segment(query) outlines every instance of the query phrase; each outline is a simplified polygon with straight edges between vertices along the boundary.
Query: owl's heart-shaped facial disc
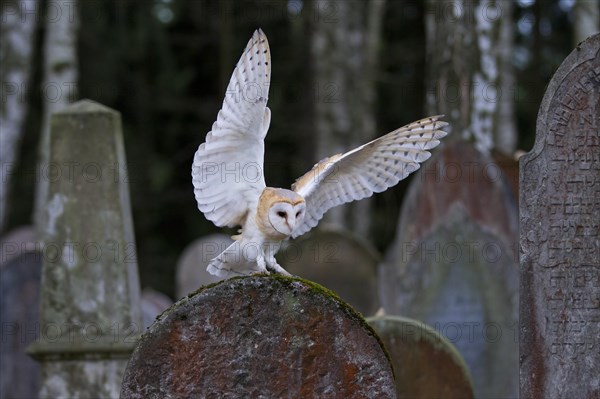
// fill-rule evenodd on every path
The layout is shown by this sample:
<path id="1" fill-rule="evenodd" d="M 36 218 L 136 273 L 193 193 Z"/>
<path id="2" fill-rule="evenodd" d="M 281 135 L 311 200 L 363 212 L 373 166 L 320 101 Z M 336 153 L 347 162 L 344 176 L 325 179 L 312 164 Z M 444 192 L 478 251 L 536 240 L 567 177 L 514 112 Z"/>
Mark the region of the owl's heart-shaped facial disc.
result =
<path id="1" fill-rule="evenodd" d="M 279 233 L 286 236 L 291 236 L 296 226 L 300 224 L 303 220 L 305 212 L 305 203 L 292 204 L 288 202 L 274 202 L 270 208 L 268 214 L 269 221 L 272 227 Z"/>

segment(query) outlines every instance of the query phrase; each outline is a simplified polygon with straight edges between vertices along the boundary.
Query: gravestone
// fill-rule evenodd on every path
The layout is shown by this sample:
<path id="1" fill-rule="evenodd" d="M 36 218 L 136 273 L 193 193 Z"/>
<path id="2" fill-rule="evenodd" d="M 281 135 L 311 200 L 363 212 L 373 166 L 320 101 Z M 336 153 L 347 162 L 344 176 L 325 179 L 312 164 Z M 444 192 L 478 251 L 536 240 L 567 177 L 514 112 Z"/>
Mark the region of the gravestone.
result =
<path id="1" fill-rule="evenodd" d="M 600 362 L 600 69 L 600 35 L 595 35 L 580 44 L 565 60 L 555 73 L 546 90 L 538 115 L 534 149 L 520 159 L 520 241 L 521 245 L 520 366 L 520 385 L 522 398 L 554 397 L 559 398 L 600 398 L 600 379 L 598 369 Z"/>
<path id="2" fill-rule="evenodd" d="M 428 398 L 465 399 L 474 398 L 472 384 L 466 364 L 454 346 L 436 331 L 423 323 L 407 318 L 390 316 L 367 318 L 368 323 L 374 328 L 390 354 L 395 374 L 396 392 L 398 398 Z"/>
<path id="3" fill-rule="evenodd" d="M 25 348 L 39 337 L 39 297 L 42 261 L 43 252 L 40 245 L 35 240 L 35 234 L 32 227 L 22 227 L 6 235 L 0 243 L 0 342 L 0 398 L 22 398 L 27 399 L 37 397 L 40 386 L 40 367 L 37 362 L 25 353 Z"/>
<path id="4" fill-rule="evenodd" d="M 446 145 L 423 166 L 412 181 L 402 209 L 395 241 L 380 269 L 380 286 L 382 305 L 387 313 L 405 316 L 425 322 L 456 346 L 468 365 L 473 381 L 475 398 L 515 397 L 518 393 L 518 273 L 515 244 L 517 234 L 517 208 L 512 192 L 499 167 L 489 155 L 481 153 L 470 143 L 455 141 Z"/>
<path id="5" fill-rule="evenodd" d="M 149 288 L 143 288 L 141 295 L 141 307 L 143 326 L 144 330 L 150 326 L 155 321 L 156 317 L 173 304 L 173 302 L 167 295 Z"/>
<path id="6" fill-rule="evenodd" d="M 40 394 L 41 398 L 74 397 L 117 397 L 122 376 L 127 360 L 141 331 L 140 297 L 125 157 L 119 113 L 94 102 L 84 100 L 76 103 L 52 115 L 48 153 L 43 159 L 49 159 L 48 168 L 52 168 L 47 197 L 42 199 L 46 216 L 44 226 L 38 226 L 44 248 L 40 302 L 40 338 L 27 349 L 42 365 L 42 383 Z"/>
<path id="7" fill-rule="evenodd" d="M 302 279 L 268 275 L 232 278 L 201 289 L 182 299 L 161 315 L 139 342 L 128 364 L 121 392 L 121 399 L 140 398 L 194 397 L 261 398 L 395 398 L 395 388 L 391 365 L 377 336 L 360 315 L 334 295 L 322 287 Z"/>
<path id="8" fill-rule="evenodd" d="M 377 282 L 377 266 L 381 259 L 377 251 L 364 241 L 343 230 L 319 228 L 297 239 L 288 241 L 284 247 L 277 256 L 278 262 L 290 273 L 316 282 L 334 291 L 345 301 L 352 305 L 355 309 L 364 314 L 374 314 L 379 307 L 379 296 Z"/>
<path id="9" fill-rule="evenodd" d="M 229 236 L 222 234 L 212 234 L 207 236 L 199 238 L 187 246 L 177 263 L 176 272 L 176 297 L 181 298 L 203 286 L 211 284 L 222 280 L 222 278 L 210 274 L 206 270 L 210 260 L 216 257 L 228 247 L 233 241 Z"/>

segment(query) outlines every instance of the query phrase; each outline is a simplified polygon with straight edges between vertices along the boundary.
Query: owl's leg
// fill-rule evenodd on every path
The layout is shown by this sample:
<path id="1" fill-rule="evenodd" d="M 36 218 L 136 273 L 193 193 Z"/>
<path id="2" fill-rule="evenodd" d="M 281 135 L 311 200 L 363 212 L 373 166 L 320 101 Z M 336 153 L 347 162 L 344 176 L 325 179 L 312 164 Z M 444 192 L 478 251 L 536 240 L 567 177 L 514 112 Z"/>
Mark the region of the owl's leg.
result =
<path id="1" fill-rule="evenodd" d="M 265 257 L 266 264 L 267 270 L 276 273 L 288 276 L 292 275 L 278 264 L 275 258 L 275 254 L 277 253 L 281 246 L 281 242 L 267 242 L 263 244 L 263 249 Z"/>
<path id="2" fill-rule="evenodd" d="M 256 259 L 256 262 L 259 270 L 254 274 L 265 273 L 269 273 L 267 266 L 265 256 L 264 258 L 263 254 L 259 254 Z"/>
<path id="3" fill-rule="evenodd" d="M 288 276 L 291 276 L 291 274 L 278 264 L 274 257 L 275 256 L 271 256 L 266 259 L 267 267 L 268 270 L 276 273 Z"/>

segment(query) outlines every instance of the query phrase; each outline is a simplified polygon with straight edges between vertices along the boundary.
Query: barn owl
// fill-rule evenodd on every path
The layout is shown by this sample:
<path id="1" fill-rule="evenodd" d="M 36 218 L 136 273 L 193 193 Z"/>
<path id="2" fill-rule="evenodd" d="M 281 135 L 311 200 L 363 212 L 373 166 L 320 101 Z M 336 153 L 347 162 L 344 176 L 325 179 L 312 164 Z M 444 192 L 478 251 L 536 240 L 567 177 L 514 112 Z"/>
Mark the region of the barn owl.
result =
<path id="1" fill-rule="evenodd" d="M 275 255 L 284 240 L 298 237 L 316 226 L 327 210 L 338 205 L 365 198 L 393 186 L 419 168 L 419 164 L 430 157 L 428 150 L 434 148 L 447 133 L 440 129 L 448 124 L 440 120 L 441 116 L 433 116 L 407 125 L 350 151 L 323 159 L 292 185 L 291 189 L 266 187 L 263 171 L 264 140 L 270 124 L 271 114 L 267 104 L 271 72 L 271 56 L 266 36 L 260 29 L 254 32 L 234 70 L 228 85 L 224 101 L 210 132 L 195 154 L 192 169 L 194 192 L 200 211 L 217 226 L 242 227 L 233 244 L 208 263 L 207 271 L 220 277 L 274 272 L 288 274 L 275 260 Z"/>

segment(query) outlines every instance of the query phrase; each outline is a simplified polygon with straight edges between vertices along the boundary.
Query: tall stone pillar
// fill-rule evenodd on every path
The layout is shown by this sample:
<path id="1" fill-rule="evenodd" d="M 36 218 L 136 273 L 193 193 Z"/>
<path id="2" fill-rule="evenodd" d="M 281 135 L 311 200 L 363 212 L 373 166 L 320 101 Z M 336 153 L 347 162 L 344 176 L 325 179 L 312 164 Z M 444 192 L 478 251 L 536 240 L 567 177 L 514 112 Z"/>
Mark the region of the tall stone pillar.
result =
<path id="1" fill-rule="evenodd" d="M 48 153 L 49 163 L 41 167 L 40 178 L 48 179 L 49 187 L 45 204 L 44 226 L 38 226 L 43 244 L 43 260 L 39 340 L 30 346 L 28 352 L 42 364 L 42 386 L 40 392 L 41 398 L 118 397 L 125 366 L 141 331 L 140 297 L 133 227 L 129 197 L 128 180 L 120 117 L 118 112 L 91 101 L 84 100 L 52 115 Z"/>

